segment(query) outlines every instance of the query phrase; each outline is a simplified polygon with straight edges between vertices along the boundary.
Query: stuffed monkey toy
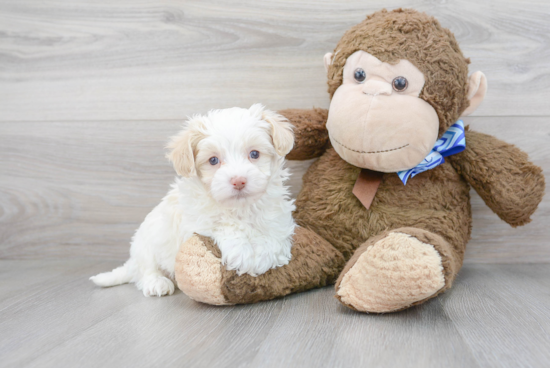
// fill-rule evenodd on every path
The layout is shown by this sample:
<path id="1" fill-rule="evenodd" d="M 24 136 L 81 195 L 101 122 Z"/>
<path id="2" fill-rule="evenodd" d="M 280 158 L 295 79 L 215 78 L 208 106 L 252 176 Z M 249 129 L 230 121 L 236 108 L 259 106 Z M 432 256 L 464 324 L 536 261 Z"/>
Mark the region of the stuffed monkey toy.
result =
<path id="1" fill-rule="evenodd" d="M 303 177 L 303 187 L 296 201 L 295 219 L 297 224 L 290 263 L 255 277 L 226 270 L 220 260 L 220 251 L 211 239 L 196 235 L 182 245 L 176 261 L 176 279 L 180 289 L 194 300 L 217 305 L 252 303 L 335 283 L 336 296 L 342 304 L 358 311 L 376 313 L 399 311 L 432 298 L 450 288 L 462 264 L 466 245 L 470 237 L 472 220 L 469 193 L 471 186 L 498 216 L 513 227 L 527 224 L 542 199 L 545 185 L 541 169 L 530 162 L 525 152 L 490 135 L 470 131 L 459 119 L 475 110 L 484 98 L 487 86 L 485 76 L 480 71 L 468 76 L 469 59 L 464 57 L 453 34 L 432 17 L 415 10 L 400 10 L 375 12 L 346 32 L 333 52 L 324 57 L 331 100 L 329 111 L 321 109 L 280 111 L 295 127 L 296 144 L 286 159 L 299 160 L 318 158 Z"/>

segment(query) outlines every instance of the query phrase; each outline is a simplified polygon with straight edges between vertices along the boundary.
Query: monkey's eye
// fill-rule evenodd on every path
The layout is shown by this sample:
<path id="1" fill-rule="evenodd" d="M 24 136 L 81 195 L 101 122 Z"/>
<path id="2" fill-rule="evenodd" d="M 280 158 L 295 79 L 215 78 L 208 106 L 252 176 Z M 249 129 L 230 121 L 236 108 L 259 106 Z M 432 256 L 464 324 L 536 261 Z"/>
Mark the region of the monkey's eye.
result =
<path id="1" fill-rule="evenodd" d="M 364 70 L 360 68 L 357 68 L 354 72 L 354 77 L 357 82 L 362 83 L 366 78 L 366 74 Z"/>
<path id="2" fill-rule="evenodd" d="M 259 151 L 254 150 L 250 152 L 249 157 L 252 159 L 257 159 L 261 156 L 260 155 Z"/>
<path id="3" fill-rule="evenodd" d="M 209 160 L 209 163 L 214 166 L 218 164 L 219 163 L 219 159 L 218 158 L 214 156 L 215 157 L 211 157 Z"/>
<path id="4" fill-rule="evenodd" d="M 396 91 L 401 92 L 407 89 L 408 85 L 408 82 L 406 78 L 401 76 L 394 78 L 392 82 L 393 89 Z"/>

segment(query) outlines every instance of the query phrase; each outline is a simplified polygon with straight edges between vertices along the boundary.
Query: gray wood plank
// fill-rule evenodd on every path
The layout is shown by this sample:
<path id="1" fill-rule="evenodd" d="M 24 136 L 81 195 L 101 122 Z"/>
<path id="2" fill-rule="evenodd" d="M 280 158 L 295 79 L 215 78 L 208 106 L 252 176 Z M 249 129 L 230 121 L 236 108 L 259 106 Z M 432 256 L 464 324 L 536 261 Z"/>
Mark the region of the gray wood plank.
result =
<path id="1" fill-rule="evenodd" d="M 292 317 L 283 318 L 284 311 L 261 347 L 259 352 L 250 366 L 255 367 L 436 367 L 478 367 L 478 366 L 466 343 L 461 339 L 451 321 L 445 314 L 438 300 L 431 301 L 420 307 L 400 313 L 384 315 L 369 315 L 357 313 L 342 306 L 335 300 L 333 287 L 308 293 L 306 302 L 301 298 L 292 299 L 286 306 L 292 313 Z"/>
<path id="2" fill-rule="evenodd" d="M 0 315 L 4 309 L 14 306 L 32 298 L 42 293 L 44 289 L 58 283 L 62 280 L 72 277 L 75 272 L 79 274 L 86 271 L 90 267 L 94 267 L 107 269 L 114 264 L 113 261 L 89 260 L 72 260 L 68 263 L 67 260 L 49 260 L 45 262 L 44 260 L 14 260 L 7 262 L 0 262 Z"/>
<path id="3" fill-rule="evenodd" d="M 178 130 L 180 123 L 173 121 L 149 122 L 25 122 L 0 122 L 0 161 L 5 175 L 0 176 L 0 259 L 70 258 L 87 257 L 123 260 L 127 258 L 130 238 L 145 216 L 162 199 L 174 177 L 174 171 L 164 157 L 164 145 L 168 137 Z M 550 197 L 545 197 L 532 223 L 522 228 L 512 229 L 487 208 L 477 195 L 473 193 L 474 230 L 467 252 L 467 262 L 550 262 L 549 230 L 547 225 L 550 221 Z M 546 143 L 550 134 L 550 119 L 545 117 L 518 118 L 478 117 L 465 119 L 474 129 L 491 133 L 526 150 L 535 163 L 543 167 L 546 173 L 550 172 L 550 149 Z M 301 176 L 312 161 L 306 162 L 289 162 L 294 173 L 290 184 L 294 195 L 300 190 Z"/>
<path id="4" fill-rule="evenodd" d="M 452 292 L 444 295 L 442 301 L 446 313 L 452 320 L 458 332 L 469 345 L 471 350 L 479 364 L 484 367 L 550 367 L 550 295 L 548 291 L 550 271 L 550 264 L 538 265 L 485 265 L 477 267 L 465 267 L 461 272 L 460 277 Z"/>
<path id="5" fill-rule="evenodd" d="M 114 313 L 121 306 L 120 298 L 109 296 L 105 293 L 94 296 L 91 292 L 82 293 L 79 287 L 83 282 L 83 276 L 91 273 L 96 269 L 105 267 L 98 267 L 98 262 L 82 262 L 72 260 L 60 268 L 64 271 L 59 273 L 59 267 L 42 268 L 42 273 L 48 281 L 37 285 L 35 278 L 27 276 L 27 269 L 32 270 L 36 263 L 24 265 L 19 261 L 20 268 L 19 272 L 14 272 L 2 279 L 2 283 L 9 283 L 13 277 L 21 279 L 28 285 L 21 288 L 16 295 L 3 295 L 0 324 L 0 353 L 3 366 L 21 366 L 28 363 L 35 356 L 42 354 L 58 344 L 60 340 L 70 339 L 81 329 L 89 328 L 106 316 Z M 84 313 L 83 306 L 90 307 Z"/>
<path id="6" fill-rule="evenodd" d="M 531 265 L 489 265 L 471 264 L 464 267 L 452 290 L 426 304 L 396 314 L 372 315 L 357 313 L 341 306 L 333 296 L 333 288 L 320 289 L 254 305 L 215 307 L 193 302 L 179 291 L 171 297 L 145 298 L 132 284 L 100 290 L 87 280 L 89 275 L 114 267 L 117 263 L 78 260 L 52 261 L 0 260 L 0 270 L 10 270 L 1 274 L 0 285 L 16 282 L 19 286 L 18 295 L 13 295 L 13 289 L 0 288 L 0 359 L 2 367 L 48 367 L 71 366 L 85 367 L 154 366 L 219 367 L 316 367 L 320 366 L 341 367 L 360 366 L 397 367 L 546 367 L 550 361 L 548 346 L 550 338 L 550 268 L 549 264 Z"/>
<path id="7" fill-rule="evenodd" d="M 116 120 L 181 119 L 187 114 L 212 108 L 249 105 L 260 101 L 274 108 L 329 106 L 322 56 L 333 49 L 344 31 L 381 7 L 412 7 L 434 15 L 455 33 L 465 54 L 472 58 L 471 71 L 482 70 L 487 74 L 490 87 L 486 101 L 476 114 L 480 116 L 550 115 L 550 105 L 546 103 L 550 97 L 550 23 L 546 20 L 550 10 L 550 2 L 543 0 L 513 0 L 480 2 L 472 0 L 435 3 L 427 0 L 397 0 L 390 3 L 365 2 L 361 0 L 339 1 L 244 1 L 196 0 L 180 2 L 174 0 L 154 1 L 97 1 L 61 2 L 50 0 L 5 0 L 0 3 L 0 121 Z"/>

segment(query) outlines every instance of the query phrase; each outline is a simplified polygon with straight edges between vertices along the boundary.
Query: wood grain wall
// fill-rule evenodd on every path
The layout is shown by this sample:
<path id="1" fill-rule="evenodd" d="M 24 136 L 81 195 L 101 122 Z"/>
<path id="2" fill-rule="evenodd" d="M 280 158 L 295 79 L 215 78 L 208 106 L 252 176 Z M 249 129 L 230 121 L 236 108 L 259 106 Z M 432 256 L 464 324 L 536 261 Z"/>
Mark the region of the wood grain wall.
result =
<path id="1" fill-rule="evenodd" d="M 550 172 L 550 2 L 544 0 L 464 1 L 443 2 L 431 1 L 211 1 L 125 0 L 109 1 L 1 0 L 0 5 L 0 259 L 83 257 L 125 259 L 131 235 L 148 211 L 159 201 L 175 174 L 163 156 L 163 147 L 168 136 L 175 133 L 187 115 L 212 109 L 262 102 L 272 109 L 329 107 L 321 56 L 332 49 L 345 30 L 379 8 L 412 7 L 432 14 L 456 34 L 465 55 L 472 57 L 471 71 L 484 70 L 490 84 L 486 101 L 472 117 L 466 120 L 473 128 L 512 142 L 528 152 L 534 161 Z M 545 198 L 531 224 L 519 229 L 510 229 L 473 194 L 474 233 L 467 252 L 467 262 L 550 262 L 550 199 Z M 295 174 L 292 183 L 294 193 L 299 190 L 301 175 L 309 163 L 291 163 Z"/>

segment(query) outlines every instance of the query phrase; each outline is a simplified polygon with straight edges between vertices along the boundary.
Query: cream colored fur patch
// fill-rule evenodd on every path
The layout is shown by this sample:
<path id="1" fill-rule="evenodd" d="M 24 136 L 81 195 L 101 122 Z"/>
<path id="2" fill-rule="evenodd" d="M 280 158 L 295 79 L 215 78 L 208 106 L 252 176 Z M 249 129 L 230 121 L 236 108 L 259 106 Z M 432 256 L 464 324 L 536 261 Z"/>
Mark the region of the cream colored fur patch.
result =
<path id="1" fill-rule="evenodd" d="M 178 288 L 191 298 L 197 301 L 209 304 L 218 305 L 227 305 L 225 298 L 221 291 L 222 274 L 221 271 L 221 261 L 211 253 L 197 236 L 193 236 L 186 242 L 182 246 L 176 258 L 176 263 L 175 272 Z"/>
<path id="2" fill-rule="evenodd" d="M 359 311 L 380 313 L 398 310 L 431 296 L 444 287 L 445 283 L 440 255 L 432 245 L 424 243 L 409 235 L 402 233 L 391 233 L 386 237 L 377 242 L 361 255 L 355 264 L 347 273 L 342 280 L 338 293 L 343 303 L 350 305 Z"/>

